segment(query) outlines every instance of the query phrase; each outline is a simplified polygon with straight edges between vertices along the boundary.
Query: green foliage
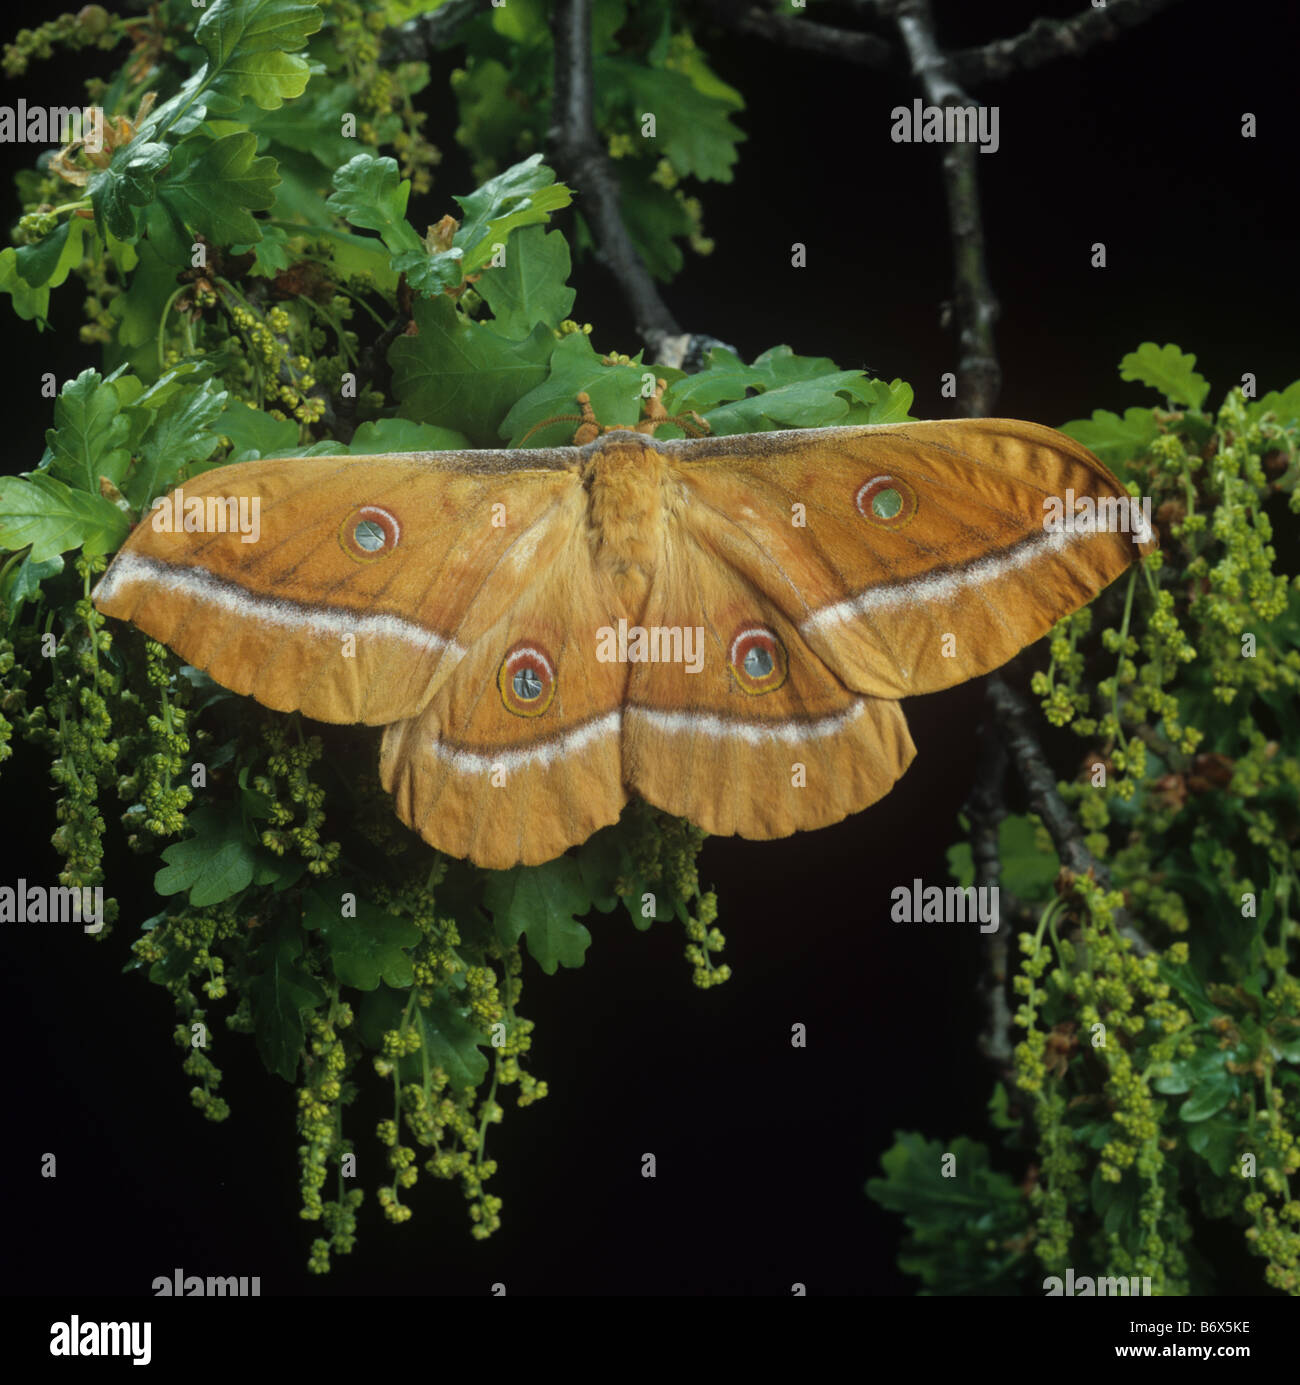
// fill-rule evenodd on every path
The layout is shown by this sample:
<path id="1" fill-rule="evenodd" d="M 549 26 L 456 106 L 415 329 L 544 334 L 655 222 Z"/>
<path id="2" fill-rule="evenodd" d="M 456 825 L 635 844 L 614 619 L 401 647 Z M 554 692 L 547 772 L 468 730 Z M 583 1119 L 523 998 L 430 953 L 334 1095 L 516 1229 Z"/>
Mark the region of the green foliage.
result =
<path id="1" fill-rule="evenodd" d="M 700 886 L 696 863 L 704 833 L 640 804 L 560 861 L 494 874 L 441 858 L 399 824 L 377 781 L 375 732 L 314 735 L 301 722 L 236 698 L 130 627 L 111 631 L 87 598 L 108 557 L 159 496 L 207 469 L 259 457 L 505 446 L 589 392 L 604 422 L 635 422 L 660 373 L 670 411 L 697 409 L 720 431 L 904 418 L 911 391 L 776 348 L 750 367 L 724 355 L 694 378 L 592 347 L 593 327 L 573 321 L 570 242 L 549 223 L 571 196 L 535 152 L 484 142 L 483 183 L 423 235 L 407 219 L 411 192 L 427 193 L 438 152 L 423 139 L 411 99 L 430 79 L 423 63 L 379 66 L 379 30 L 415 7 L 267 0 L 215 0 L 198 19 L 186 0 L 167 0 L 138 20 L 96 12 L 102 48 L 127 37 L 151 58 L 90 87 L 108 114 L 102 153 L 72 145 L 19 181 L 25 206 L 15 245 L 0 253 L 0 283 L 19 318 L 43 323 L 51 294 L 79 282 L 85 293 L 84 343 L 101 347 L 104 360 L 54 391 L 46 452 L 21 475 L 1 478 L 0 762 L 15 730 L 50 753 L 64 885 L 103 884 L 104 818 L 112 803 L 161 909 L 143 925 L 127 967 L 170 991 L 194 1105 L 213 1121 L 229 1115 L 213 1053 L 230 1033 L 251 1036 L 268 1071 L 296 1085 L 303 1218 L 322 1224 L 308 1263 L 318 1273 L 353 1246 L 362 1190 L 344 1186 L 341 1160 L 355 1148 L 346 1117 L 362 1079 L 391 1084 L 394 1114 L 377 1131 L 392 1174 L 377 1191 L 385 1216 L 400 1223 L 419 1172 L 461 1182 L 475 1236 L 489 1236 L 501 1220 L 485 1146 L 507 1088 L 523 1108 L 547 1093 L 527 1068 L 532 1023 L 518 1012 L 525 950 L 544 974 L 583 964 L 594 937 L 584 921 L 623 909 L 638 930 L 676 919 L 695 985 L 726 981 L 715 896 Z M 662 174 L 727 177 L 738 135 L 724 117 L 740 99 L 717 80 L 664 5 L 599 4 L 596 18 L 610 140 L 624 140 L 635 107 L 657 100 L 664 143 L 620 159 L 623 173 L 697 225 Z M 536 91 L 548 81 L 545 7 L 512 4 L 466 22 L 471 76 L 456 79 L 463 109 L 495 62 Z M 6 50 L 13 71 L 58 46 L 85 46 L 82 29 L 56 21 Z M 680 256 L 670 237 L 646 230 L 661 265 Z M 536 431 L 533 444 L 568 443 L 572 422 Z M 648 31 L 656 36 L 647 68 L 636 55 Z M 542 131 L 540 103 L 524 122 Z"/>
<path id="2" fill-rule="evenodd" d="M 701 203 L 681 186 L 683 179 L 730 182 L 743 135 L 731 119 L 745 105 L 740 94 L 717 77 L 681 16 L 687 9 L 668 0 L 596 0 L 591 10 L 595 118 L 618 174 L 624 218 L 633 242 L 656 277 L 669 279 L 683 267 L 682 239 L 697 253 L 709 254 L 713 244 L 703 235 Z M 474 155 L 474 177 L 484 180 L 533 153 L 545 140 L 549 119 L 554 58 L 546 4 L 512 0 L 511 5 L 487 9 L 461 27 L 468 50 L 464 66 L 451 75 L 461 119 L 455 138 Z M 581 207 L 577 208 L 575 246 L 584 253 L 592 244 Z"/>
<path id="3" fill-rule="evenodd" d="M 129 36 L 132 55 L 88 92 L 109 114 L 103 152 L 70 146 L 18 179 L 25 214 L 0 258 L 0 285 L 19 320 L 43 325 L 52 293 L 84 292 L 82 340 L 103 358 L 54 393 L 46 453 L 0 483 L 0 764 L 16 731 L 49 754 L 62 885 L 102 885 L 109 804 L 160 899 L 126 965 L 171 993 L 193 1104 L 213 1121 L 230 1114 L 212 1052 L 229 1035 L 250 1035 L 267 1069 L 296 1085 L 303 1220 L 319 1223 L 310 1269 L 352 1249 L 363 1190 L 344 1185 L 341 1161 L 356 1147 L 348 1113 L 363 1079 L 392 1089 L 392 1115 L 374 1131 L 389 1163 L 377 1200 L 396 1223 L 420 1174 L 461 1183 L 476 1238 L 500 1225 L 486 1140 L 509 1088 L 524 1109 L 548 1090 L 528 1069 L 532 1024 L 519 1010 L 526 950 L 544 974 L 582 964 L 599 931 L 591 920 L 624 910 L 637 929 L 677 919 L 697 986 L 726 981 L 716 900 L 697 877 L 701 831 L 640 804 L 559 862 L 494 874 L 439 857 L 400 825 L 377 781 L 374 732 L 323 734 L 229 694 L 130 628 L 110 631 L 88 597 L 109 556 L 159 495 L 207 469 L 261 456 L 566 443 L 574 400 L 586 390 L 605 423 L 633 423 L 659 375 L 670 415 L 698 411 L 717 433 L 905 420 L 912 391 L 776 346 L 748 365 L 720 351 L 696 375 L 648 368 L 572 318 L 571 251 L 590 247 L 577 206 L 570 238 L 551 224 L 571 196 L 535 152 L 550 117 L 551 39 L 541 0 L 483 9 L 461 24 L 465 65 L 451 78 L 480 184 L 423 233 L 407 217 L 440 158 L 411 102 L 431 80 L 425 63 L 379 64 L 381 30 L 421 9 L 403 0 L 213 0 L 197 23 L 189 0 L 166 0 L 129 22 L 95 6 L 23 33 L 4 53 L 13 75 L 58 47 L 110 49 Z M 1152 954 L 1139 957 L 1095 884 L 1061 880 L 1032 820 L 1002 823 L 1003 883 L 1041 916 L 1022 940 L 1014 1083 L 995 1090 L 990 1119 L 1027 1171 L 1019 1185 L 992 1171 L 981 1145 L 901 1137 L 872 1193 L 912 1223 L 906 1262 L 933 1292 L 1003 1292 L 1059 1269 L 1150 1274 L 1162 1293 L 1213 1286 L 1189 1259 L 1186 1205 L 1235 1220 L 1275 1287 L 1296 1290 L 1300 993 L 1294 971 L 1300 595 L 1273 567 L 1272 522 L 1297 500 L 1300 383 L 1253 400 L 1234 389 L 1213 414 L 1193 357 L 1146 342 L 1123 361 L 1124 378 L 1157 390 L 1167 407 L 1101 412 L 1067 427 L 1152 500 L 1163 547 L 1099 606 L 1061 623 L 1036 686 L 1049 721 L 1082 736 L 1107 777 L 1063 786 Z M 616 164 L 630 231 L 656 275 L 680 268 L 683 240 L 708 251 L 684 178 L 727 179 L 736 158 L 738 95 L 717 79 L 668 0 L 595 0 L 596 117 Z M 970 850 L 953 849 L 954 874 L 971 874 Z"/>
<path id="4" fill-rule="evenodd" d="M 1049 723 L 1071 728 L 1088 746 L 1078 778 L 1059 787 L 1086 831 L 1086 845 L 1110 870 L 1113 894 L 1084 877 L 1046 891 L 1057 865 L 1027 889 L 1027 854 L 1034 850 L 1031 823 L 1010 817 L 1001 824 L 1002 884 L 1042 908 L 1036 928 L 1019 936 L 1014 1090 L 998 1086 L 996 1124 L 1011 1148 L 1036 1161 L 1022 1192 L 1028 1235 L 1011 1228 L 999 1245 L 1019 1261 L 1015 1274 L 1028 1292 L 1039 1292 L 1043 1273 L 1150 1277 L 1153 1293 L 1215 1292 L 1212 1270 L 1192 1255 L 1189 1207 L 1236 1224 L 1273 1288 L 1300 1294 L 1300 1026 L 1300 985 L 1296 968 L 1300 793 L 1300 581 L 1275 571 L 1273 525 L 1300 510 L 1300 384 L 1252 400 L 1233 388 L 1215 413 L 1201 409 L 1210 388 L 1178 348 L 1145 343 L 1122 361 L 1121 372 L 1186 408 L 1132 408 L 1064 426 L 1126 475 L 1132 493 L 1150 499 L 1162 544 L 1104 600 L 1062 621 L 1051 637 L 1049 666 L 1032 680 Z M 885 1156 L 890 1204 L 916 1218 L 930 1205 L 900 1172 L 902 1151 L 920 1148 L 914 1135 Z M 944 1283 L 977 1283 L 990 1251 L 971 1243 Z M 948 855 L 959 882 L 973 882 L 970 846 L 961 842 Z M 1119 906 L 1153 951 L 1140 956 L 1115 919 Z M 989 1218 L 1004 1210 L 1004 1188 L 976 1194 Z M 919 1257 L 908 1266 L 931 1282 L 938 1270 Z M 938 1155 L 927 1151 L 923 1179 L 934 1178 Z"/>
<path id="5" fill-rule="evenodd" d="M 983 1145 L 958 1136 L 950 1145 L 899 1132 L 881 1161 L 885 1177 L 868 1180 L 867 1194 L 884 1208 L 902 1215 L 910 1233 L 899 1256 L 900 1269 L 921 1276 L 925 1294 L 1006 1294 L 1015 1292 L 1020 1244 L 1027 1240 L 1030 1214 L 1020 1191 L 1008 1176 L 989 1168 L 989 1152 Z"/>
<path id="6" fill-rule="evenodd" d="M 1000 886 L 1023 903 L 1044 902 L 1050 897 L 1060 869 L 1060 863 L 1046 830 L 1032 818 L 1020 815 L 1007 815 L 998 825 L 999 836 Z M 962 840 L 949 847 L 947 854 L 949 872 L 963 888 L 977 883 L 970 843 Z"/>

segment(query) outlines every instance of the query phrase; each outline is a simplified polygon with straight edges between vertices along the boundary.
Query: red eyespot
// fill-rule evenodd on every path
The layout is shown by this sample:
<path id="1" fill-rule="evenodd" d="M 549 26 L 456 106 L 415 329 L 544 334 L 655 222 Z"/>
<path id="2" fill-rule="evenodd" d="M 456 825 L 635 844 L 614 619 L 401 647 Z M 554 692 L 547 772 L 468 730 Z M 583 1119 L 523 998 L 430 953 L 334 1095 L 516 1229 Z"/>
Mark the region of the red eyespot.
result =
<path id="1" fill-rule="evenodd" d="M 855 498 L 856 507 L 861 515 L 870 522 L 880 527 L 897 528 L 907 524 L 915 515 L 918 503 L 915 491 L 907 482 L 896 476 L 881 475 L 871 478 L 860 487 Z"/>
<path id="2" fill-rule="evenodd" d="M 782 686 L 788 674 L 788 658 L 785 648 L 775 633 L 765 626 L 747 626 L 741 628 L 732 639 L 729 652 L 729 661 L 733 674 L 742 690 L 748 694 L 755 695 L 771 692 Z"/>
<path id="3" fill-rule="evenodd" d="M 401 529 L 398 519 L 389 511 L 379 506 L 361 506 L 349 515 L 340 528 L 339 535 L 340 543 L 349 556 L 359 561 L 371 561 L 388 556 L 400 541 Z"/>
<path id="4" fill-rule="evenodd" d="M 515 645 L 503 659 L 498 675 L 498 686 L 503 703 L 510 712 L 523 717 L 535 717 L 544 713 L 550 705 L 554 695 L 556 680 L 554 663 L 547 652 L 536 642 L 524 641 Z"/>

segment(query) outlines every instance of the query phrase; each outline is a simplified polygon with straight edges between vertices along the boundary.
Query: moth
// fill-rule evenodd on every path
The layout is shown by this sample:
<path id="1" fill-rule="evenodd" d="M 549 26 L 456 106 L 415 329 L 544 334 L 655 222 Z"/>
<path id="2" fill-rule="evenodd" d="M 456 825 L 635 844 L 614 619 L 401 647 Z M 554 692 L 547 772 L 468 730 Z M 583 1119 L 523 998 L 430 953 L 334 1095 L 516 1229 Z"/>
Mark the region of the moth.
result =
<path id="1" fill-rule="evenodd" d="M 575 446 L 259 460 L 211 470 L 189 481 L 137 525 L 92 594 L 99 611 L 132 623 L 235 692 L 325 722 L 383 725 L 380 772 L 400 818 L 438 849 L 494 869 L 545 862 L 617 819 L 631 792 L 712 832 L 765 840 L 831 824 L 885 796 L 916 753 L 898 699 L 948 687 L 996 668 L 1096 594 L 1155 544 L 1151 532 L 1068 522 L 1076 512 L 1127 514 L 1128 491 L 1087 448 L 1047 426 L 999 418 L 655 439 L 666 415 L 657 399 L 636 428 L 600 428 L 583 396 Z"/>

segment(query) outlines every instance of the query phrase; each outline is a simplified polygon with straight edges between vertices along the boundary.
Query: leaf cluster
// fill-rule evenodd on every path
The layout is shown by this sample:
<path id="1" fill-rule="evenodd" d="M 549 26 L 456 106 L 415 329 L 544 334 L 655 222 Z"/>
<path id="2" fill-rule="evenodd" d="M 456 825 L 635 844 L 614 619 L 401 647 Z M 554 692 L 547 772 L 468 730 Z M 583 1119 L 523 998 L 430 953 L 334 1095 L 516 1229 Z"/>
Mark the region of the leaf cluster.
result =
<path id="1" fill-rule="evenodd" d="M 1107 864 L 1114 894 L 1064 874 L 1040 824 L 1016 815 L 1000 823 L 1001 885 L 1038 914 L 1037 926 L 1021 935 L 1014 1081 L 996 1088 L 992 1118 L 1014 1151 L 1037 1161 L 1021 1192 L 1027 1229 L 1011 1228 L 1000 1245 L 1019 1260 L 1013 1274 L 1033 1293 L 1044 1273 L 1150 1278 L 1155 1293 L 1215 1292 L 1215 1271 L 1194 1251 L 1194 1217 L 1231 1219 L 1273 1288 L 1300 1294 L 1300 983 L 1296 961 L 1300 924 L 1300 580 L 1280 571 L 1273 527 L 1292 527 L 1300 499 L 1300 384 L 1259 396 L 1249 378 L 1209 411 L 1210 388 L 1188 353 L 1147 341 L 1122 359 L 1120 377 L 1159 392 L 1164 407 L 1132 407 L 1064 425 L 1149 500 L 1162 545 L 1105 600 L 1064 620 L 1051 637 L 1049 666 L 1033 678 L 1048 721 L 1069 728 L 1087 744 L 1076 777 L 1059 790 L 1074 805 L 1093 856 Z M 886 1159 L 887 1179 L 870 1185 L 872 1196 L 919 1216 L 921 1194 L 908 1188 L 899 1160 L 909 1135 Z M 945 1265 L 945 1283 L 974 1279 L 990 1252 L 979 1246 L 962 1266 Z M 961 841 L 948 854 L 953 875 L 963 884 L 974 883 L 970 845 Z M 1140 958 L 1114 921 L 1121 903 L 1132 929 L 1154 947 Z M 1001 1215 L 1004 1190 L 978 1195 L 983 1216 Z M 910 1266 L 931 1280 L 940 1269 L 919 1258 Z"/>

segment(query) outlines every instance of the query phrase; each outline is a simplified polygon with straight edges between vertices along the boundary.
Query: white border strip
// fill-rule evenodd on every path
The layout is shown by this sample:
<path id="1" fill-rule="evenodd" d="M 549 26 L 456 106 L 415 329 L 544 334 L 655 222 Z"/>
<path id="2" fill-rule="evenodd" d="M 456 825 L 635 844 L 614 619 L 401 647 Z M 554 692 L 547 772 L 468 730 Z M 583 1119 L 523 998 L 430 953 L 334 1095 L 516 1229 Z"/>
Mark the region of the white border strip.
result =
<path id="1" fill-rule="evenodd" d="M 125 552 L 119 554 L 93 592 L 92 599 L 98 603 L 117 600 L 124 589 L 142 585 L 192 598 L 223 614 L 238 618 L 250 618 L 263 624 L 339 638 L 348 635 L 397 639 L 421 651 L 446 651 L 459 660 L 465 651 L 456 643 L 420 625 L 391 614 L 375 615 L 339 611 L 282 598 L 261 596 L 228 579 L 221 578 L 201 567 L 175 565 Z"/>
<path id="2" fill-rule="evenodd" d="M 855 698 L 851 705 L 841 712 L 808 721 L 790 720 L 767 723 L 726 719 L 707 714 L 665 712 L 636 705 L 628 709 L 628 716 L 644 721 L 657 730 L 671 734 L 693 734 L 706 736 L 712 739 L 739 739 L 750 745 L 778 742 L 788 744 L 808 742 L 835 734 L 860 717 L 865 707 L 865 699 Z"/>
<path id="3" fill-rule="evenodd" d="M 1002 554 L 979 559 L 956 571 L 870 588 L 859 594 L 818 610 L 801 622 L 800 631 L 814 633 L 873 611 L 895 608 L 948 599 L 963 589 L 983 585 L 1024 567 L 1044 556 L 1062 550 L 1071 539 L 1092 536 L 1082 532 L 1072 533 L 1063 530 L 1027 537 Z"/>
<path id="4" fill-rule="evenodd" d="M 856 698 L 848 708 L 838 713 L 808 721 L 782 721 L 769 724 L 725 719 L 707 714 L 663 712 L 636 705 L 626 709 L 626 718 L 641 720 L 655 730 L 669 734 L 698 734 L 714 739 L 737 739 L 751 745 L 805 743 L 835 734 L 858 719 L 865 709 L 865 699 Z M 586 723 L 567 734 L 548 739 L 526 749 L 485 754 L 450 746 L 434 737 L 429 745 L 436 758 L 460 774 L 482 774 L 504 769 L 507 775 L 537 763 L 547 769 L 570 753 L 583 750 L 595 742 L 619 733 L 624 722 L 624 712 L 614 711 Z"/>
<path id="5" fill-rule="evenodd" d="M 487 773 L 499 769 L 509 774 L 535 763 L 547 768 L 572 751 L 581 751 L 594 742 L 619 732 L 622 722 L 622 712 L 614 711 L 600 717 L 595 718 L 565 734 L 542 741 L 524 750 L 503 750 L 493 754 L 484 754 L 449 746 L 434 737 L 431 748 L 436 757 L 461 774 Z"/>

